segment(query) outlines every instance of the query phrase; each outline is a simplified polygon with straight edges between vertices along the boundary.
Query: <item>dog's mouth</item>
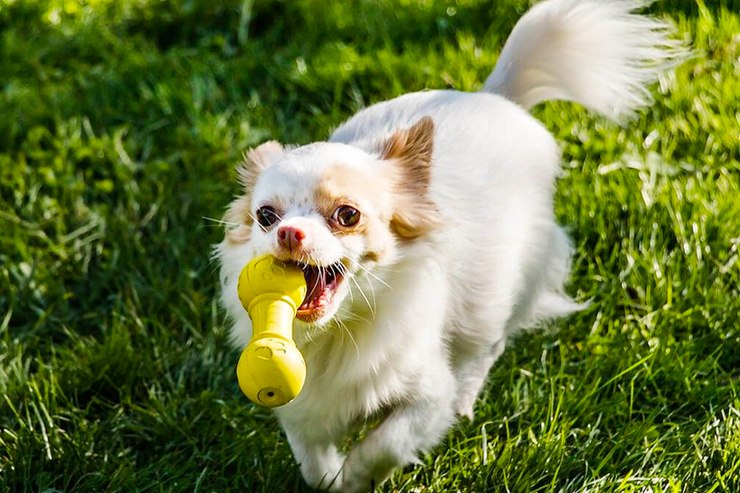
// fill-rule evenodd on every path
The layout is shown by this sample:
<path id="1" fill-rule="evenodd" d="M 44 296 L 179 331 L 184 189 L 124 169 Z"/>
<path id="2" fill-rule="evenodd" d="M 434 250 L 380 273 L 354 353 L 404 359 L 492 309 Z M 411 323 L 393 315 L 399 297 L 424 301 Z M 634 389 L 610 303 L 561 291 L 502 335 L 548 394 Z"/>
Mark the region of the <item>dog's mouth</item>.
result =
<path id="1" fill-rule="evenodd" d="M 307 286 L 307 294 L 304 300 L 297 310 L 297 318 L 302 321 L 307 322 L 315 322 L 324 316 L 331 305 L 336 291 L 344 277 L 343 274 L 346 269 L 342 263 L 340 262 L 327 266 L 316 266 L 308 264 L 296 263 L 303 271 Z"/>

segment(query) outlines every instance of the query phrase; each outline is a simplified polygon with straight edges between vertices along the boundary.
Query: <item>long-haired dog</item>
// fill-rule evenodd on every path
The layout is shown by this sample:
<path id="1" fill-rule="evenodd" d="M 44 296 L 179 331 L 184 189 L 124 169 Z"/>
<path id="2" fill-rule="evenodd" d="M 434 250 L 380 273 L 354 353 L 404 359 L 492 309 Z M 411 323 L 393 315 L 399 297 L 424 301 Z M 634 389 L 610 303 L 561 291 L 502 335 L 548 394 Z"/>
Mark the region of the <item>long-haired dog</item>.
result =
<path id="1" fill-rule="evenodd" d="M 272 141 L 250 150 L 238 170 L 242 193 L 227 209 L 225 238 L 215 249 L 221 264 L 222 301 L 233 319 L 232 340 L 242 349 L 251 337 L 250 319 L 237 298 L 237 277 L 251 258 L 268 253 L 302 267 L 311 292 L 299 308 L 293 335 L 307 362 L 308 374 L 303 392 L 293 401 L 275 411 L 306 481 L 312 486 L 351 492 L 365 491 L 436 444 L 459 415 L 472 417 L 474 403 L 490 368 L 514 333 L 546 320 L 567 315 L 582 307 L 563 291 L 573 247 L 553 216 L 553 196 L 560 158 L 559 146 L 544 126 L 526 111 L 537 103 L 549 100 L 570 100 L 617 120 L 652 102 L 647 87 L 682 52 L 669 24 L 634 12 L 650 2 L 639 0 L 548 0 L 535 5 L 515 26 L 481 92 L 467 93 L 449 90 L 415 92 L 365 108 L 339 127 L 327 141 L 291 148 Z M 336 446 L 359 424 L 382 413 L 382 421 L 345 456 Z"/>

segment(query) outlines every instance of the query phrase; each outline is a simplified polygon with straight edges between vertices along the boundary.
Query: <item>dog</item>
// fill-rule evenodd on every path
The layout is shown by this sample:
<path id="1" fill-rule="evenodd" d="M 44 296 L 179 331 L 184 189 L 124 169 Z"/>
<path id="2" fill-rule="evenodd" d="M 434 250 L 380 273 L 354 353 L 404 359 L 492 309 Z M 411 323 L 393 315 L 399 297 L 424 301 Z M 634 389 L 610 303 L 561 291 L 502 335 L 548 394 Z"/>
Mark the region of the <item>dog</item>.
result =
<path id="1" fill-rule="evenodd" d="M 411 93 L 363 109 L 337 128 L 327 141 L 294 147 L 270 141 L 248 151 L 237 169 L 241 194 L 227 207 L 225 239 L 214 248 L 220 265 L 221 299 L 233 322 L 231 333 L 235 346 L 245 348 L 251 336 L 251 323 L 237 296 L 237 278 L 250 259 L 268 253 L 302 268 L 310 291 L 297 312 L 293 335 L 306 360 L 308 373 L 304 389 L 293 401 L 274 410 L 306 482 L 313 487 L 349 493 L 365 491 L 387 479 L 395 469 L 414 462 L 440 440 L 459 415 L 473 419 L 474 404 L 492 366 L 514 333 L 572 313 L 584 307 L 564 292 L 573 248 L 566 233 L 554 220 L 553 199 L 560 158 L 559 146 L 544 126 L 527 112 L 536 104 L 550 100 L 570 100 L 620 122 L 653 101 L 647 87 L 681 57 L 682 49 L 670 23 L 636 13 L 651 2 L 640 0 L 546 0 L 533 6 L 515 25 L 490 76 L 477 94 L 440 89 Z M 345 455 L 336 446 L 359 426 L 378 414 L 382 421 Z"/>

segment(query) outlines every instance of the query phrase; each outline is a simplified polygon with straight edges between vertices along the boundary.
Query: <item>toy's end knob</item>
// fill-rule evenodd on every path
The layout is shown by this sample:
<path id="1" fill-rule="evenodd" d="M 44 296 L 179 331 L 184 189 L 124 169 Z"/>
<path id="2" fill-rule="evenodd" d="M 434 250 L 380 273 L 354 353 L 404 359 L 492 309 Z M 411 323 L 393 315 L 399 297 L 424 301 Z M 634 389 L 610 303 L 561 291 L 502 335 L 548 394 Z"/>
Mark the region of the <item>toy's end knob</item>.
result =
<path id="1" fill-rule="evenodd" d="M 262 405 L 269 407 L 275 407 L 283 404 L 287 402 L 281 390 L 276 388 L 269 387 L 261 390 L 257 393 L 257 398 Z"/>
<path id="2" fill-rule="evenodd" d="M 280 406 L 288 403 L 300 393 L 306 378 L 306 367 L 301 353 L 292 342 L 282 339 L 268 337 L 254 341 L 243 351 L 237 366 L 237 376 L 240 388 L 249 399 L 256 404 L 272 407 Z"/>

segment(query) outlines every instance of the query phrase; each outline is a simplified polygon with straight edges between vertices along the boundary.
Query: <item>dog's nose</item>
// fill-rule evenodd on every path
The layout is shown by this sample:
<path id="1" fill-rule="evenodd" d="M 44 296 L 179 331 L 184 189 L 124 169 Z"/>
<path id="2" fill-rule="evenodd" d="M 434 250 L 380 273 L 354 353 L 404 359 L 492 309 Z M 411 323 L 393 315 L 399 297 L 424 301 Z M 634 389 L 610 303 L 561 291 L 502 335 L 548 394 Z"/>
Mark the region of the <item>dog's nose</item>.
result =
<path id="1" fill-rule="evenodd" d="M 278 241 L 281 246 L 291 251 L 301 245 L 302 242 L 305 238 L 305 233 L 299 228 L 288 226 L 282 226 L 277 230 Z"/>

